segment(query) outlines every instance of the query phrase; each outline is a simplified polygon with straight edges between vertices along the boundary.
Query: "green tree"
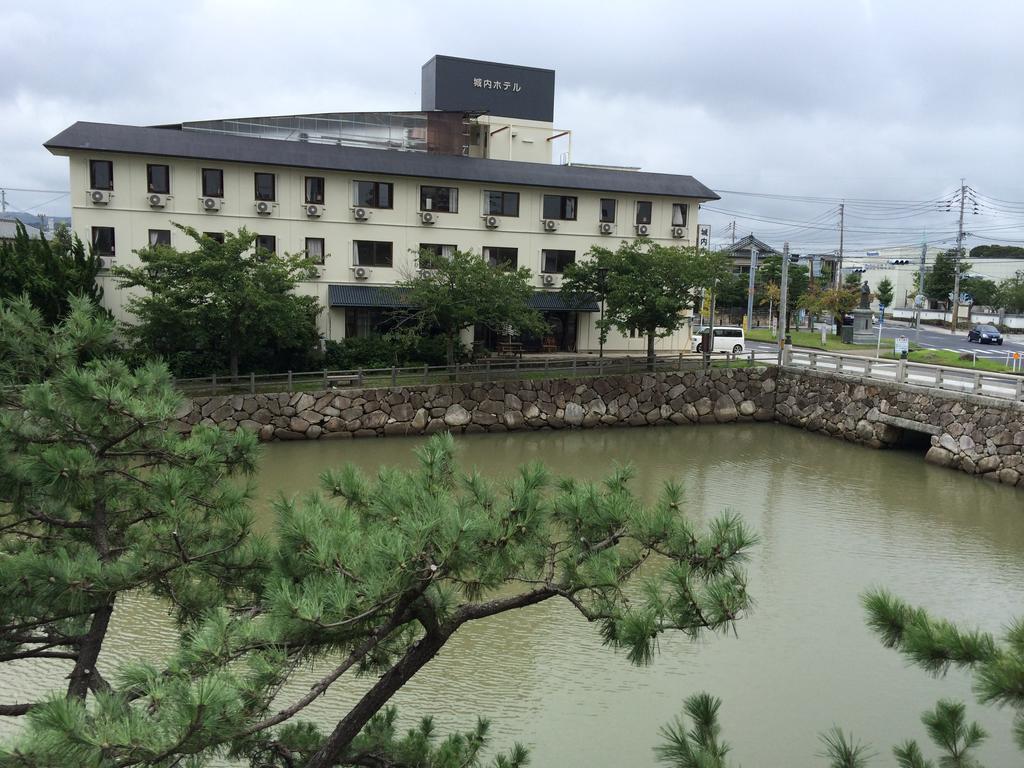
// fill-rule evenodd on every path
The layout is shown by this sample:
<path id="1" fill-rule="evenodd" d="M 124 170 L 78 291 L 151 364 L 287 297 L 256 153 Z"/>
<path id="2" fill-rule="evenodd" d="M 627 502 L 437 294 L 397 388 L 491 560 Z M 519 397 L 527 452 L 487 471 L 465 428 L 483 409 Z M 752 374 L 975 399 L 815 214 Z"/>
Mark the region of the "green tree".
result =
<path id="1" fill-rule="evenodd" d="M 862 282 L 862 274 L 858 272 L 850 272 L 845 277 L 842 286 L 849 290 L 860 289 Z"/>
<path id="2" fill-rule="evenodd" d="M 950 303 L 950 296 L 953 292 L 955 280 L 955 250 L 949 250 L 938 253 L 935 262 L 925 275 L 925 289 L 923 293 L 928 299 L 939 302 L 946 306 Z M 960 270 L 961 276 L 969 271 L 971 266 L 968 262 L 960 260 Z"/>
<path id="3" fill-rule="evenodd" d="M 974 275 L 968 275 L 961 279 L 961 292 L 969 297 L 967 324 L 971 325 L 971 319 L 975 306 L 992 307 L 998 305 L 999 293 L 999 287 L 994 281 Z"/>
<path id="4" fill-rule="evenodd" d="M 788 332 L 797 310 L 801 305 L 800 301 L 809 288 L 810 279 L 809 270 L 805 265 L 791 263 L 787 271 L 789 282 L 787 297 L 787 327 L 783 330 Z M 762 285 L 773 283 L 781 287 L 782 277 L 782 255 L 776 254 L 770 254 L 759 261 L 757 276 L 757 281 Z"/>
<path id="5" fill-rule="evenodd" d="M 187 439 L 162 426 L 181 406 L 164 367 L 152 364 L 135 371 L 101 354 L 113 329 L 81 300 L 49 341 L 41 318 L 24 301 L 0 314 L 0 340 L 12 338 L 7 323 L 30 329 L 47 362 L 0 383 L 31 380 L 50 370 L 48 379 L 5 391 L 11 399 L 0 413 L 0 548 L 0 663 L 35 658 L 70 666 L 68 690 L 2 706 L 1 714 L 26 716 L 27 725 L 11 745 L 0 748 L 0 764 L 16 766 L 91 765 L 104 767 L 202 765 L 224 755 L 262 766 L 417 765 L 429 768 L 482 765 L 487 725 L 439 739 L 429 718 L 401 734 L 389 700 L 466 625 L 550 600 L 564 600 L 598 628 L 604 641 L 638 665 L 652 662 L 660 635 L 675 631 L 692 638 L 730 629 L 750 607 L 743 565 L 755 538 L 736 515 L 724 515 L 702 530 L 683 514 L 681 488 L 670 482 L 653 505 L 642 504 L 630 489 L 632 470 L 619 467 L 602 483 L 552 479 L 540 464 L 526 467 L 501 484 L 458 470 L 451 436 L 436 436 L 418 451 L 419 464 L 409 470 L 382 469 L 369 478 L 350 466 L 322 474 L 322 492 L 278 502 L 274 546 L 252 534 L 245 476 L 253 470 L 256 445 L 251 434 L 199 428 Z M 103 643 L 117 596 L 141 589 L 165 600 L 181 626 L 180 646 L 168 659 L 126 664 L 109 681 L 101 676 Z M 305 709 L 341 678 L 371 672 L 376 680 L 327 734 L 299 718 Z M 279 697 L 292 672 L 327 657 L 337 661 L 310 690 L 282 702 Z M 518 746 L 492 763 L 500 768 L 524 765 L 525 752 Z M 643 568 L 656 555 L 658 569 Z"/>
<path id="6" fill-rule="evenodd" d="M 882 306 L 889 307 L 892 305 L 894 288 L 892 283 L 887 276 L 877 284 L 875 291 L 875 295 L 878 301 Z"/>
<path id="7" fill-rule="evenodd" d="M 1014 276 L 1001 281 L 998 285 L 997 295 L 994 300 L 997 306 L 1010 313 L 1024 313 L 1024 271 L 1018 271 Z"/>
<path id="8" fill-rule="evenodd" d="M 827 315 L 831 317 L 836 326 L 842 326 L 843 316 L 847 314 L 857 306 L 859 301 L 857 293 L 847 288 L 835 289 L 820 289 L 814 288 L 806 293 L 801 297 L 800 306 L 812 314 Z"/>
<path id="9" fill-rule="evenodd" d="M 653 369 L 655 361 L 655 340 L 672 334 L 688 321 L 683 312 L 695 306 L 697 292 L 708 280 L 710 262 L 699 257 L 693 248 L 671 247 L 657 244 L 644 237 L 623 242 L 616 251 L 594 246 L 589 253 L 589 258 L 566 269 L 562 291 L 569 296 L 582 296 L 600 294 L 602 285 L 606 285 L 606 303 L 604 327 L 616 327 L 622 334 L 637 329 L 646 335 L 648 364 Z"/>
<path id="10" fill-rule="evenodd" d="M 144 291 L 130 299 L 126 307 L 138 320 L 129 330 L 143 357 L 159 356 L 167 360 L 176 374 L 216 372 L 226 367 L 234 378 L 242 365 L 282 370 L 308 360 L 318 343 L 317 318 L 321 309 L 316 298 L 294 293 L 299 281 L 308 276 L 312 265 L 305 255 L 280 255 L 254 249 L 256 235 L 243 229 L 226 233 L 222 244 L 190 227 L 175 225 L 195 241 L 197 249 L 184 252 L 163 244 L 138 250 L 140 267 L 117 266 L 113 271 L 123 288 L 138 287 Z"/>
<path id="11" fill-rule="evenodd" d="M 1024 259 L 1024 247 L 988 244 L 977 246 L 971 249 L 969 253 L 970 258 L 977 259 L 997 259 L 1002 258 L 1020 260 Z"/>
<path id="12" fill-rule="evenodd" d="M 98 306 L 102 297 L 102 291 L 95 282 L 100 269 L 100 259 L 86 250 L 81 240 L 66 227 L 59 227 L 55 236 L 50 242 L 43 237 L 30 238 L 24 225 L 19 221 L 16 225 L 16 234 L 13 240 L 0 243 L 0 300 L 27 295 L 47 323 L 54 324 L 66 316 L 70 308 L 69 296 L 84 296 Z"/>
<path id="13" fill-rule="evenodd" d="M 547 329 L 540 315 L 529 303 L 533 291 L 529 283 L 532 274 L 527 268 L 511 269 L 489 266 L 479 254 L 457 250 L 449 257 L 439 258 L 426 250 L 420 254 L 421 264 L 429 264 L 429 268 L 400 283 L 406 303 L 412 307 L 412 328 L 422 334 L 439 333 L 445 338 L 448 366 L 455 364 L 459 336 L 462 331 L 480 325 L 499 331 L 541 334 Z"/>
<path id="14" fill-rule="evenodd" d="M 0 355 L 4 401 L 0 413 L 0 658 L 0 663 L 29 659 L 60 660 L 68 664 L 68 684 L 63 696 L 0 704 L 0 715 L 20 715 L 41 708 L 51 713 L 95 695 L 101 706 L 113 689 L 97 669 L 115 603 L 125 593 L 144 591 L 161 597 L 183 625 L 230 600 L 244 602 L 253 584 L 259 583 L 260 541 L 251 538 L 247 488 L 224 480 L 253 471 L 256 445 L 253 435 L 198 428 L 187 440 L 163 426 L 181 405 L 163 365 L 150 364 L 132 372 L 120 360 L 107 356 L 113 347 L 113 322 L 83 298 L 72 298 L 70 314 L 51 335 L 40 313 L 23 298 L 0 309 Z M 11 349 L 12 332 L 17 333 L 24 350 Z"/>

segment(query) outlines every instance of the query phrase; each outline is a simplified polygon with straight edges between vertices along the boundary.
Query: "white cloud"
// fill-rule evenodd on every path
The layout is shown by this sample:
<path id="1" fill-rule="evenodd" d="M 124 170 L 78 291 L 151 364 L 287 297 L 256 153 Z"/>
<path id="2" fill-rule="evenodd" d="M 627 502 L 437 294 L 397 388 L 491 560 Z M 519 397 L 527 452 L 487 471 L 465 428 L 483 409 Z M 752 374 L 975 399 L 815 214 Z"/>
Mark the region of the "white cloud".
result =
<path id="1" fill-rule="evenodd" d="M 929 199 L 950 191 L 964 175 L 973 187 L 1005 199 L 1020 199 L 1017 169 L 1023 154 L 1024 104 L 1016 96 L 1024 55 L 1015 38 L 1024 21 L 1024 9 L 1008 3 L 899 2 L 787 0 L 776 2 L 552 2 L 537 0 L 484 6 L 450 2 L 316 3 L 181 0 L 173 4 L 60 2 L 0 9 L 0 24 L 8 41 L 0 90 L 0 185 L 46 189 L 67 187 L 65 161 L 50 157 L 41 143 L 76 120 L 153 124 L 227 116 L 419 108 L 419 66 L 436 53 L 554 68 L 557 72 L 556 124 L 573 129 L 574 156 L 577 161 L 643 165 L 648 170 L 691 173 L 712 187 L 842 197 Z M 731 208 L 789 220 L 817 216 L 823 206 L 794 207 L 746 197 L 727 201 Z M 18 204 L 39 203 L 43 196 L 22 195 Z M 949 227 L 946 218 L 936 218 L 934 228 Z"/>

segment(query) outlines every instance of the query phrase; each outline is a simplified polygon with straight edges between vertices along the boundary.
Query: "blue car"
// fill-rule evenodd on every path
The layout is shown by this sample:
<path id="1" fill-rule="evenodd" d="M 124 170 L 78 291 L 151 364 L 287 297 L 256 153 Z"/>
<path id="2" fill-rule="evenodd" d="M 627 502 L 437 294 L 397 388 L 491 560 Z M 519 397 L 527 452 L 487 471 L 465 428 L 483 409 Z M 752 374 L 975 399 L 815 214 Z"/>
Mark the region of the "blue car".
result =
<path id="1" fill-rule="evenodd" d="M 967 338 L 967 342 L 978 342 L 982 344 L 989 344 L 987 343 L 1002 345 L 1004 339 L 998 329 L 991 325 L 977 325 L 969 331 Z"/>

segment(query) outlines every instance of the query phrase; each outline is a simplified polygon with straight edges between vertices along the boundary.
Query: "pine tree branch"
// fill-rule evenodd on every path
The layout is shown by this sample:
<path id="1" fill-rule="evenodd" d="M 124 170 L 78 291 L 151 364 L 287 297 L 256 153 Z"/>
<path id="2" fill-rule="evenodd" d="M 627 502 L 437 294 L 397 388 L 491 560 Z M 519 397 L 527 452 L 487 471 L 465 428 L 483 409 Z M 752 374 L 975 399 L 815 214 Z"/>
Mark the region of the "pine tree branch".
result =
<path id="1" fill-rule="evenodd" d="M 27 703 L 23 704 L 6 705 L 0 704 L 0 716 L 8 717 L 21 716 L 25 715 L 34 707 L 38 706 L 38 703 Z"/>

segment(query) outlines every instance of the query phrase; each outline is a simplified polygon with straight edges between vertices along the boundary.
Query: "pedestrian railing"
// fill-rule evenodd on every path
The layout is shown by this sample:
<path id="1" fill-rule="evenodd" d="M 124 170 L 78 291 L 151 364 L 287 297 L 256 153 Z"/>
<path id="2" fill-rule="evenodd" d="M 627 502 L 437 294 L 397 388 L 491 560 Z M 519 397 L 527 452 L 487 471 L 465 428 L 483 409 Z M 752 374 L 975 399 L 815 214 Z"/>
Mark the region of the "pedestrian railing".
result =
<path id="1" fill-rule="evenodd" d="M 801 349 L 791 349 L 786 351 L 783 362 L 785 366 L 835 373 L 847 374 L 892 382 L 934 387 L 939 389 L 977 394 L 1020 401 L 1024 398 L 1024 376 L 966 368 L 917 363 L 902 359 L 887 359 L 838 354 Z"/>
<path id="2" fill-rule="evenodd" d="M 235 377 L 214 375 L 208 377 L 175 379 L 175 386 L 182 393 L 195 396 L 208 395 L 275 393 L 322 390 L 481 382 L 522 378 L 576 378 L 623 374 L 693 370 L 714 366 L 749 366 L 759 362 L 775 362 L 775 354 L 765 355 L 749 350 L 741 354 L 718 353 L 706 358 L 700 354 L 657 355 L 651 366 L 646 356 L 570 357 L 548 357 L 537 359 L 520 357 L 446 366 L 415 366 L 346 370 L 328 370 L 266 374 L 249 373 Z"/>

